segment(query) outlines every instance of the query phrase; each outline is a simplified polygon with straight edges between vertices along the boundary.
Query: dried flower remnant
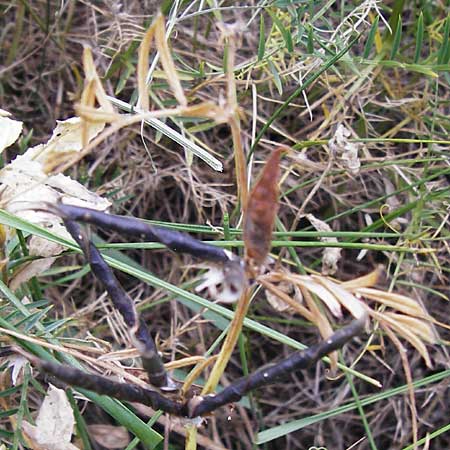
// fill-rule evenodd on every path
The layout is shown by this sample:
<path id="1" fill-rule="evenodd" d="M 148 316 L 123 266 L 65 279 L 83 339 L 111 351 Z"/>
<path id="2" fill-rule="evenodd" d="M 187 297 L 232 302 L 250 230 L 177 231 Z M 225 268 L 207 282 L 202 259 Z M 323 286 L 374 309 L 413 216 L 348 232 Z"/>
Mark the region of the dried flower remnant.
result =
<path id="1" fill-rule="evenodd" d="M 273 227 L 278 210 L 278 182 L 280 171 L 279 167 L 281 155 L 285 149 L 279 148 L 272 153 L 251 192 L 244 213 L 243 238 L 246 250 L 246 259 L 250 266 L 250 271 L 253 265 L 258 266 L 263 265 L 269 252 L 271 244 Z"/>
<path id="2" fill-rule="evenodd" d="M 0 154 L 6 148 L 13 144 L 18 138 L 22 132 L 23 122 L 12 119 L 8 117 L 12 114 L 4 110 L 0 109 Z"/>
<path id="3" fill-rule="evenodd" d="M 322 261 L 322 275 L 330 275 L 335 274 L 338 268 L 337 264 L 341 256 L 341 248 L 333 247 L 329 247 L 324 250 Z M 333 232 L 329 225 L 321 220 L 316 218 L 313 214 L 307 214 L 306 217 L 318 232 Z M 338 242 L 337 238 L 331 237 L 323 237 L 319 239 L 323 242 L 337 243 Z"/>
<path id="4" fill-rule="evenodd" d="M 359 173 L 361 163 L 358 156 L 359 146 L 356 144 L 349 141 L 348 139 L 351 135 L 351 131 L 346 128 L 343 124 L 339 124 L 334 135 L 328 143 L 329 147 L 332 152 L 351 174 L 356 175 Z"/>
<path id="5" fill-rule="evenodd" d="M 24 421 L 23 424 L 23 430 L 31 441 L 34 449 L 57 450 L 78 450 L 78 447 L 70 443 L 74 429 L 75 421 L 72 409 L 66 395 L 65 391 L 50 385 L 48 389 L 47 394 L 40 408 L 38 416 L 36 420 L 36 426 Z"/>
<path id="6" fill-rule="evenodd" d="M 59 201 L 86 206 L 105 211 L 110 205 L 109 201 L 90 191 L 76 181 L 62 174 L 54 175 L 48 175 L 48 167 L 59 163 L 60 158 L 80 151 L 82 147 L 82 135 L 81 118 L 73 117 L 63 121 L 58 121 L 51 138 L 45 143 L 30 148 L 23 154 L 18 156 L 10 163 L 0 170 L 0 206 L 9 213 L 14 214 L 22 219 L 45 228 L 50 232 L 65 239 L 71 239 L 70 235 L 62 224 L 60 218 L 46 211 L 37 211 L 29 208 L 42 203 L 43 199 L 51 203 L 55 203 Z M 42 258 L 22 265 L 14 274 L 14 278 L 10 282 L 10 288 L 14 290 L 34 276 L 41 274 L 53 264 L 55 256 L 61 253 L 65 248 L 61 245 L 36 236 L 32 236 L 28 241 L 29 256 L 38 256 Z M 88 126 L 88 139 L 93 139 L 103 128 L 104 124 L 96 123 Z M 0 226 L 4 239 L 8 242 L 15 234 L 14 230 Z M 15 139 L 19 138 L 16 132 Z"/>
<path id="7" fill-rule="evenodd" d="M 247 284 L 241 260 L 236 258 L 237 259 L 231 259 L 220 267 L 216 266 L 208 267 L 208 271 L 203 277 L 202 283 L 197 286 L 195 290 L 197 292 L 207 290 L 211 298 L 220 303 L 234 303 L 238 301 L 244 289 Z"/>

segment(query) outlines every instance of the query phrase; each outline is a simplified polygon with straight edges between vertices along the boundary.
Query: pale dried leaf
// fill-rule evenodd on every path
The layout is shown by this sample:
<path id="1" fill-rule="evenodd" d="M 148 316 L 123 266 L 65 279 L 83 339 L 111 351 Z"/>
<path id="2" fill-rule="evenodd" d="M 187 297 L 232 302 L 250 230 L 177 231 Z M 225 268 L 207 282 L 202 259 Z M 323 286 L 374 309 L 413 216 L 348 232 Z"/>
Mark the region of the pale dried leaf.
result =
<path id="1" fill-rule="evenodd" d="M 423 341 L 413 332 L 402 324 L 395 320 L 391 317 L 385 314 L 377 313 L 376 317 L 380 322 L 381 324 L 386 323 L 400 336 L 406 340 L 417 350 L 424 360 L 427 366 L 431 368 L 432 366 L 431 360 L 427 349 Z"/>
<path id="2" fill-rule="evenodd" d="M 313 278 L 306 276 L 296 276 L 295 278 L 298 282 L 300 286 L 302 286 L 317 296 L 328 308 L 333 315 L 338 318 L 342 318 L 342 310 L 339 302 L 336 298 L 334 294 L 325 288 L 319 283 L 316 282 Z"/>
<path id="3" fill-rule="evenodd" d="M 0 155 L 4 149 L 15 143 L 18 138 L 22 132 L 23 122 L 14 120 L 5 116 L 10 114 L 3 110 L 0 110 L 2 112 L 0 115 Z"/>
<path id="4" fill-rule="evenodd" d="M 55 203 L 59 201 L 100 210 L 106 210 L 110 205 L 109 201 L 89 191 L 79 183 L 61 174 L 49 177 L 43 172 L 42 165 L 37 161 L 29 160 L 27 154 L 21 155 L 0 171 L 0 183 L 2 187 L 2 207 L 7 211 L 23 219 L 35 224 L 43 226 L 58 235 L 69 240 L 70 236 L 61 224 L 61 219 L 47 212 L 33 210 L 33 206 L 40 205 L 44 202 Z M 35 237 L 33 241 L 33 255 L 40 256 L 52 256 L 60 253 L 64 249 L 56 244 L 53 255 L 48 251 L 47 243 L 43 245 L 44 240 Z M 44 251 L 38 251 L 38 242 L 44 247 Z"/>
<path id="5" fill-rule="evenodd" d="M 335 297 L 355 318 L 360 318 L 367 314 L 366 306 L 352 294 L 336 283 L 324 277 L 314 276 L 313 275 L 313 279 L 320 283 L 330 291 Z"/>
<path id="6" fill-rule="evenodd" d="M 149 111 L 149 95 L 146 78 L 149 66 L 149 54 L 155 31 L 155 22 L 153 22 L 146 32 L 139 47 L 138 57 L 137 72 L 138 90 L 139 96 L 137 104 L 138 108 L 145 112 Z"/>
<path id="7" fill-rule="evenodd" d="M 84 121 L 79 117 L 72 117 L 63 121 L 57 121 L 57 125 L 53 132 L 52 136 L 47 143 L 38 145 L 27 150 L 24 156 L 23 160 L 33 160 L 39 162 L 46 173 L 49 171 L 44 169 L 53 167 L 55 160 L 58 164 L 62 164 L 62 158 L 67 158 L 81 151 L 83 147 L 83 133 L 85 126 L 88 140 L 89 141 L 96 137 L 105 127 L 105 122 L 88 122 Z"/>
<path id="8" fill-rule="evenodd" d="M 59 244 L 45 239 L 38 236 L 32 235 L 28 241 L 28 248 L 30 256 L 40 256 L 45 258 L 54 256 L 59 254 L 63 251 L 65 247 Z M 61 223 L 57 222 L 53 216 L 50 221 L 44 224 L 45 228 L 50 232 L 58 236 L 63 237 L 67 239 L 72 239 L 69 234 Z"/>
<path id="9" fill-rule="evenodd" d="M 392 319 L 406 327 L 413 333 L 420 337 L 422 339 L 430 344 L 436 344 L 436 337 L 431 324 L 427 321 L 401 314 L 394 313 L 390 312 L 386 312 L 382 315 L 386 315 Z"/>
<path id="10" fill-rule="evenodd" d="M 285 304 L 290 306 L 292 310 L 293 310 L 314 324 L 315 318 L 313 314 L 302 304 L 303 296 L 300 290 L 293 300 L 289 295 L 278 289 L 278 287 L 273 284 L 269 281 L 262 277 L 257 279 L 265 289 L 265 290 L 269 292 L 280 299 Z M 279 282 L 277 275 L 275 273 L 275 282 Z"/>
<path id="11" fill-rule="evenodd" d="M 111 113 L 115 112 L 112 104 L 109 100 L 103 87 L 99 77 L 97 73 L 93 59 L 92 54 L 90 47 L 85 46 L 83 50 L 83 66 L 87 82 L 90 84 L 90 89 L 91 93 L 95 95 L 95 97 L 91 104 L 97 99 L 101 109 L 107 112 Z"/>
<path id="12" fill-rule="evenodd" d="M 326 275 L 330 275 L 335 274 L 338 268 L 337 264 L 340 259 L 342 249 L 335 247 L 328 247 L 324 249 L 322 261 L 322 274 Z M 328 224 L 321 220 L 317 218 L 312 214 L 307 214 L 306 217 L 318 232 L 332 232 L 331 228 Z M 337 238 L 331 237 L 323 237 L 319 240 L 326 243 L 329 242 L 336 243 L 338 242 Z"/>
<path id="13" fill-rule="evenodd" d="M 24 366 L 28 363 L 28 360 L 24 357 L 20 355 L 13 355 L 9 357 L 8 358 L 8 368 L 12 368 L 11 375 L 11 379 L 13 386 L 16 386 L 20 378 L 18 377 L 21 377 Z"/>
<path id="14" fill-rule="evenodd" d="M 371 288 L 360 288 L 353 291 L 356 293 L 364 297 L 365 297 L 409 315 L 419 317 L 424 317 L 428 316 L 419 303 L 411 298 L 403 295 L 390 292 L 386 292 Z"/>
<path id="15" fill-rule="evenodd" d="M 110 449 L 125 449 L 130 442 L 130 437 L 128 432 L 126 428 L 121 426 L 116 426 L 104 424 L 98 424 L 94 425 L 88 425 L 88 430 L 91 437 L 99 444 L 103 447 Z"/>
<path id="16" fill-rule="evenodd" d="M 49 385 L 48 391 L 39 411 L 35 426 L 23 420 L 23 430 L 25 433 L 36 446 L 35 448 L 46 450 L 76 450 L 79 448 L 70 443 L 73 432 L 75 422 L 73 412 L 64 390 Z"/>
<path id="17" fill-rule="evenodd" d="M 19 288 L 21 284 L 27 282 L 32 278 L 42 273 L 50 268 L 54 262 L 56 258 L 54 257 L 47 257 L 49 258 L 44 258 L 24 264 L 21 267 L 19 271 L 15 273 L 13 278 L 10 280 L 9 287 L 13 292 Z M 45 242 L 49 242 L 44 240 L 43 240 Z"/>
<path id="18" fill-rule="evenodd" d="M 359 173 L 361 163 L 358 156 L 359 146 L 358 144 L 350 142 L 348 138 L 351 136 L 351 131 L 346 128 L 343 124 L 339 124 L 333 137 L 328 141 L 329 148 L 347 170 L 355 176 Z"/>
<path id="19" fill-rule="evenodd" d="M 361 288 L 371 287 L 375 285 L 378 281 L 383 271 L 382 265 L 378 267 L 368 274 L 349 281 L 343 282 L 340 285 L 345 289 L 349 291 L 354 290 Z"/>
<path id="20" fill-rule="evenodd" d="M 46 203 L 53 203 L 62 202 L 104 211 L 110 206 L 110 202 L 87 189 L 75 180 L 61 174 L 50 176 L 46 174 L 43 165 L 48 162 L 47 158 L 53 154 L 81 149 L 80 124 L 79 118 L 72 118 L 59 124 L 48 143 L 29 149 L 25 154 L 17 156 L 12 162 L 0 170 L 1 200 L 1 207 L 7 211 L 31 223 L 42 226 L 51 232 L 67 240 L 73 240 L 62 224 L 61 219 L 48 212 L 35 210 Z M 62 246 L 32 235 L 29 241 L 30 255 L 35 256 L 51 257 L 59 254 L 64 250 Z M 23 269 L 13 283 L 13 287 L 48 269 L 50 260 L 35 261 Z M 14 235 L 14 231 L 2 227 L 2 231 L 6 230 L 4 239 L 9 240 Z M 93 127 L 91 137 L 101 129 Z"/>
<path id="21" fill-rule="evenodd" d="M 332 327 L 326 315 L 319 309 L 314 300 L 310 294 L 306 289 L 302 290 L 305 301 L 314 317 L 313 323 L 317 326 L 320 334 L 324 340 L 328 339 L 333 333 Z M 330 366 L 333 373 L 336 371 L 337 367 L 338 359 L 338 354 L 336 350 L 328 355 L 330 359 Z"/>
<path id="22" fill-rule="evenodd" d="M 155 44 L 160 54 L 161 62 L 167 77 L 167 80 L 178 102 L 182 106 L 187 106 L 187 101 L 182 88 L 181 83 L 178 77 L 169 47 L 165 35 L 165 27 L 164 16 L 159 13 L 155 20 Z"/>

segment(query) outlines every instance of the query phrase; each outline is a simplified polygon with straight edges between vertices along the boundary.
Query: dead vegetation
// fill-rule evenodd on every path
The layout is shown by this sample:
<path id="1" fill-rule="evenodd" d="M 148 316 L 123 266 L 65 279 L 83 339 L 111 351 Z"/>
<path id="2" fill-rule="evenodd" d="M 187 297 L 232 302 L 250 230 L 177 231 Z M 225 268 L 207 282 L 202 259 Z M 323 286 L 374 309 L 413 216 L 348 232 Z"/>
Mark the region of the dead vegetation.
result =
<path id="1" fill-rule="evenodd" d="M 31 240 L 39 236 L 75 249 L 48 219 L 19 205 L 62 194 L 110 207 L 111 212 L 149 219 L 240 250 L 241 243 L 241 208 L 262 164 L 279 144 L 290 150 L 281 160 L 280 207 L 272 244 L 271 272 L 259 279 L 266 289 L 254 297 L 236 349 L 220 382 L 224 386 L 246 373 L 289 354 L 302 344 L 311 345 L 338 326 L 346 291 L 364 300 L 372 318 L 368 332 L 347 345 L 340 356 L 331 356 L 333 371 L 325 364 L 255 392 L 231 409 L 212 416 L 196 437 L 199 447 L 236 449 L 265 448 L 307 449 L 322 446 L 329 449 L 447 448 L 448 385 L 447 318 L 449 260 L 448 189 L 450 21 L 443 5 L 424 2 L 419 7 L 403 4 L 297 2 L 281 1 L 252 3 L 174 2 L 164 18 L 156 19 L 156 2 L 99 3 L 81 2 L 2 2 L 0 107 L 24 124 L 20 139 L 2 152 L 1 186 L 2 270 L 0 309 L 1 394 L 0 437 L 6 448 L 37 448 L 33 432 L 48 381 L 10 352 L 11 344 L 43 358 L 49 350 L 70 364 L 80 363 L 124 380 L 143 384 L 126 327 L 80 259 L 46 250 L 39 253 Z M 191 259 L 161 251 L 159 246 L 125 246 L 120 235 L 91 231 L 98 243 L 119 243 L 104 249 L 122 282 L 156 336 L 156 342 L 175 378 L 185 379 L 189 370 L 175 363 L 180 360 L 205 367 L 214 362 L 216 340 L 229 323 L 232 311 L 194 295 L 193 282 L 198 272 Z M 184 447 L 185 425 L 140 406 L 126 413 L 104 399 L 69 391 L 69 401 L 77 419 L 71 444 L 66 431 L 67 448 L 112 448 L 106 437 L 116 432 L 120 448 Z M 75 143 L 55 132 L 56 144 L 33 147 L 48 141 L 58 121 L 75 116 L 81 117 Z M 354 282 L 382 267 L 383 276 Z M 138 418 L 157 422 L 150 430 Z M 127 422 L 130 442 L 122 428 Z M 333 275 L 333 282 L 319 273 Z"/>

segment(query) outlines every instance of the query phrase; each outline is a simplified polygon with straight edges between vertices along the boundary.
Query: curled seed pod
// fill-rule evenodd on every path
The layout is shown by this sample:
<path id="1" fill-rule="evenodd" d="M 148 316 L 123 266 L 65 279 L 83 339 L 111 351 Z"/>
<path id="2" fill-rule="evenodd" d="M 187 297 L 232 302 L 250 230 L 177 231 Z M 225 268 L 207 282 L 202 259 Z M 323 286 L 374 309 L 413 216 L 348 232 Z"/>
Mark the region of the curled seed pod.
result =
<path id="1" fill-rule="evenodd" d="M 258 266 L 263 264 L 269 252 L 271 244 L 273 228 L 278 209 L 278 182 L 280 171 L 280 158 L 285 149 L 278 147 L 272 154 L 266 163 L 256 183 L 250 193 L 244 214 L 243 235 L 246 253 L 246 258 L 250 263 Z"/>

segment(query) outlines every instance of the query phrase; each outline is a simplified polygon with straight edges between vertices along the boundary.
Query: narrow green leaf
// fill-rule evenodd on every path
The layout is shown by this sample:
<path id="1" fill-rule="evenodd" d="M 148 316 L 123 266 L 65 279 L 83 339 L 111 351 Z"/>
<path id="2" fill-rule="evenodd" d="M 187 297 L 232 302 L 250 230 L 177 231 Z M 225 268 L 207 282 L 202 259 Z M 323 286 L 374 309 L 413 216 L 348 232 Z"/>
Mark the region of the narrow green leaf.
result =
<path id="1" fill-rule="evenodd" d="M 20 410 L 17 408 L 13 408 L 15 409 L 10 409 L 2 411 L 0 411 L 0 418 L 6 418 L 12 416 L 18 412 Z"/>
<path id="2" fill-rule="evenodd" d="M 225 45 L 224 49 L 222 65 L 222 69 L 225 74 L 227 73 L 228 57 L 229 49 L 228 45 Z"/>
<path id="3" fill-rule="evenodd" d="M 259 35 L 258 54 L 257 61 L 261 61 L 263 59 L 265 52 L 265 29 L 264 16 L 261 12 L 260 19 Z"/>
<path id="4" fill-rule="evenodd" d="M 425 444 L 429 446 L 430 441 L 435 438 L 446 432 L 450 431 L 450 424 L 448 424 L 444 426 L 431 433 L 427 433 L 426 436 L 414 443 L 402 449 L 403 450 L 412 450 L 416 448 L 418 448 L 418 446 L 425 445 Z"/>
<path id="5" fill-rule="evenodd" d="M 268 60 L 268 65 L 269 69 L 273 76 L 273 80 L 276 87 L 280 95 L 281 97 L 283 93 L 283 88 L 280 76 L 277 69 L 271 60 Z"/>
<path id="6" fill-rule="evenodd" d="M 392 61 L 395 57 L 398 51 L 400 45 L 402 33 L 402 20 L 400 16 L 399 16 L 397 24 L 397 28 L 396 28 L 391 50 L 390 58 Z"/>
<path id="7" fill-rule="evenodd" d="M 67 398 L 72 408 L 76 422 L 77 434 L 81 440 L 83 444 L 83 450 L 92 450 L 90 443 L 89 436 L 86 423 L 78 407 L 77 402 L 74 397 L 72 389 L 66 389 Z"/>
<path id="8" fill-rule="evenodd" d="M 422 10 L 417 21 L 416 42 L 416 46 L 415 50 L 414 63 L 418 63 L 420 57 L 423 44 L 424 30 L 424 23 Z"/>
<path id="9" fill-rule="evenodd" d="M 438 61 L 437 59 L 438 64 L 445 64 L 449 61 L 450 51 L 450 40 L 449 36 L 450 30 L 450 16 L 447 16 L 444 27 L 442 38 L 442 43 L 438 53 Z"/>
<path id="10" fill-rule="evenodd" d="M 363 54 L 363 58 L 366 59 L 368 58 L 374 43 L 376 33 L 378 29 L 379 17 L 380 16 L 377 16 L 374 21 L 370 30 L 364 49 Z"/>
<path id="11" fill-rule="evenodd" d="M 309 54 L 313 54 L 314 50 L 314 40 L 313 27 L 310 25 L 308 28 L 307 50 L 308 55 Z"/>
<path id="12" fill-rule="evenodd" d="M 31 377 L 31 373 L 29 364 L 27 363 L 24 368 L 23 373 L 23 382 L 21 392 L 21 396 L 19 406 L 19 410 L 16 416 L 16 420 L 14 438 L 13 444 L 11 450 L 17 450 L 23 438 L 21 430 L 22 430 L 22 421 L 24 416 L 28 410 L 27 402 L 28 392 L 28 386 L 30 382 Z"/>

